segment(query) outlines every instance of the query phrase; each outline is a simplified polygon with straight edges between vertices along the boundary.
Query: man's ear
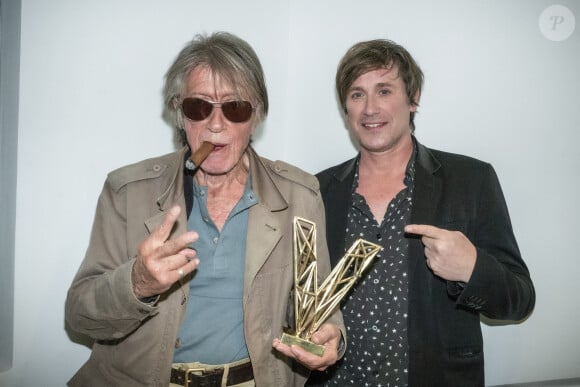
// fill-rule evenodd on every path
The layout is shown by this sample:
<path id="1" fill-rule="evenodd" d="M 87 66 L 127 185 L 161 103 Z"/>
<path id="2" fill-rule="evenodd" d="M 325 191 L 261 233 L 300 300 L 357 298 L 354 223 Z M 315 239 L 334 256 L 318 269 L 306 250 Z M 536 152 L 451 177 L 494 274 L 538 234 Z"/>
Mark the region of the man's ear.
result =
<path id="1" fill-rule="evenodd" d="M 420 91 L 417 91 L 414 96 L 411 105 L 411 111 L 414 112 L 416 111 L 418 106 L 419 106 L 420 98 L 421 94 Z"/>
<path id="2" fill-rule="evenodd" d="M 171 103 L 173 107 L 173 109 L 177 110 L 179 107 L 179 98 L 176 96 L 174 96 L 171 101 Z"/>

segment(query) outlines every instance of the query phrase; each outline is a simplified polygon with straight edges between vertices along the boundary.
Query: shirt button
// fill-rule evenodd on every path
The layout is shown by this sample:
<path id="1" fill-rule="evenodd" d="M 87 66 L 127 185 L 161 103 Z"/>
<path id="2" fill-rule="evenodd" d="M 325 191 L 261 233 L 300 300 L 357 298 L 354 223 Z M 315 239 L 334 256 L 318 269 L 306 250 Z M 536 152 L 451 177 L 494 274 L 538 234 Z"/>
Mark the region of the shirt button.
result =
<path id="1" fill-rule="evenodd" d="M 216 244 L 218 243 L 218 237 L 214 237 L 213 239 L 213 243 Z"/>
<path id="2" fill-rule="evenodd" d="M 207 223 L 209 222 L 207 221 L 209 221 L 207 217 L 203 217 L 203 221 Z"/>

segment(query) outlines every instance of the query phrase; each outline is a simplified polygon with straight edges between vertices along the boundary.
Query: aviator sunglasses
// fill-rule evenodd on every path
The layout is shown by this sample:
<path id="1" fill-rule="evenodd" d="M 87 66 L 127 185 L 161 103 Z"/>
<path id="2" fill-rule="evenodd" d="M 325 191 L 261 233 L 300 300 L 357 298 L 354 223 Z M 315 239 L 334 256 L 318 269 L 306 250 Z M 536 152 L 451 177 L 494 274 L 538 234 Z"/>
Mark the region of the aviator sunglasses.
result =
<path id="1" fill-rule="evenodd" d="M 182 110 L 184 115 L 189 119 L 193 121 L 201 121 L 210 116 L 215 106 L 221 108 L 223 114 L 228 121 L 235 123 L 240 123 L 248 121 L 250 118 L 254 109 L 249 101 L 240 101 L 242 100 L 224 102 L 222 103 L 212 102 L 199 98 L 185 98 L 182 103 Z"/>

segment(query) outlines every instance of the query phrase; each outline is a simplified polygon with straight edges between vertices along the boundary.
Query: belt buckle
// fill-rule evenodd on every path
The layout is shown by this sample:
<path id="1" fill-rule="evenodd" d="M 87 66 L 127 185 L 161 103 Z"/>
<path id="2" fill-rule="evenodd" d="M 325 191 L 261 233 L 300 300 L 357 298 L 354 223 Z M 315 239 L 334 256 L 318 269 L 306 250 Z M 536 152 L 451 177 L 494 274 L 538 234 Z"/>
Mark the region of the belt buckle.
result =
<path id="1" fill-rule="evenodd" d="M 185 372 L 185 387 L 189 387 L 189 383 L 193 380 L 190 379 L 190 374 L 192 374 L 195 372 L 201 372 L 201 376 L 203 376 L 203 374 L 206 370 L 206 368 L 204 367 L 196 367 L 192 368 L 188 368 Z"/>

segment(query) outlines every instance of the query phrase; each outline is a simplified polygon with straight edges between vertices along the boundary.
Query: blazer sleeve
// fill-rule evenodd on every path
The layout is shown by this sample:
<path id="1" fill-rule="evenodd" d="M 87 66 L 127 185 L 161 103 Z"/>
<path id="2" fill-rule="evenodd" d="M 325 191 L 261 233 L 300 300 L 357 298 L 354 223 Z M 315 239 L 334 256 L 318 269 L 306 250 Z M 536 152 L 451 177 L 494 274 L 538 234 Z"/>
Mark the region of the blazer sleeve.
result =
<path id="1" fill-rule="evenodd" d="M 517 321 L 526 318 L 532 311 L 535 304 L 535 290 L 528 269 L 521 256 L 513 231 L 507 207 L 498 178 L 492 166 L 486 163 L 486 168 L 483 172 L 480 186 L 477 192 L 478 198 L 473 222 L 472 233 L 469 238 L 475 246 L 477 251 L 477 257 L 475 267 L 469 282 L 461 292 L 457 300 L 460 305 L 480 311 L 484 315 L 492 319 L 511 320 Z"/>

